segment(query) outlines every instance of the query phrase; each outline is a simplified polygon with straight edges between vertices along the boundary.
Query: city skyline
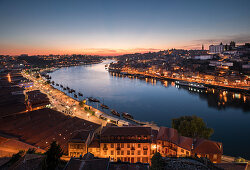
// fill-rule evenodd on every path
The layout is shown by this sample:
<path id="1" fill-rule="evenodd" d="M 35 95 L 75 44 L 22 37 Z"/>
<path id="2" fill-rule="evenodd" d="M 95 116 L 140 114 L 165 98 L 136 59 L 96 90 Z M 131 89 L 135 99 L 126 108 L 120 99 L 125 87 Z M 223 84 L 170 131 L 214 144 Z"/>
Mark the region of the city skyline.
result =
<path id="1" fill-rule="evenodd" d="M 126 1 L 76 1 L 72 2 L 62 1 L 28 1 L 0 1 L 0 20 L 1 24 L 0 35 L 0 54 L 5 55 L 12 55 L 27 54 L 31 55 L 40 54 L 74 54 L 107 55 L 118 55 L 128 53 L 155 51 L 174 48 L 185 49 L 201 49 L 202 43 L 208 50 L 208 45 L 222 42 L 227 44 L 232 40 L 238 44 L 242 44 L 250 41 L 250 24 L 248 20 L 250 13 L 248 9 L 250 2 L 246 0 L 234 1 L 211 1 L 207 2 L 193 1 L 180 1 L 176 2 L 166 1 Z"/>

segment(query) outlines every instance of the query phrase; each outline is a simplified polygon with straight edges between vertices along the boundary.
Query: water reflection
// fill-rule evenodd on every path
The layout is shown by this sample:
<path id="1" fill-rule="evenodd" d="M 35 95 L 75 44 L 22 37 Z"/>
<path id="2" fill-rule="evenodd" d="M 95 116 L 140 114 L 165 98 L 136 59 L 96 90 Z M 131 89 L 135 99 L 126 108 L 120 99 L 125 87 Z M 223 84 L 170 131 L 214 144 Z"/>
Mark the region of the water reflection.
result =
<path id="1" fill-rule="evenodd" d="M 179 85 L 175 85 L 175 81 L 165 80 L 156 80 L 158 79 L 153 78 L 133 76 L 129 75 L 127 76 L 122 74 L 110 72 L 110 75 L 113 77 L 121 78 L 120 77 L 124 78 L 126 77 L 130 79 L 138 79 L 142 81 L 144 81 L 148 84 L 155 85 L 157 84 L 157 81 L 161 83 L 164 87 L 168 88 L 169 86 L 174 87 L 178 89 L 183 89 L 187 91 L 191 94 L 194 94 L 199 96 L 201 100 L 206 100 L 209 107 L 215 108 L 219 110 L 229 108 L 236 108 L 241 109 L 246 113 L 250 113 L 250 95 L 246 93 L 233 92 L 231 91 L 219 89 L 209 88 L 205 90 L 184 86 Z"/>

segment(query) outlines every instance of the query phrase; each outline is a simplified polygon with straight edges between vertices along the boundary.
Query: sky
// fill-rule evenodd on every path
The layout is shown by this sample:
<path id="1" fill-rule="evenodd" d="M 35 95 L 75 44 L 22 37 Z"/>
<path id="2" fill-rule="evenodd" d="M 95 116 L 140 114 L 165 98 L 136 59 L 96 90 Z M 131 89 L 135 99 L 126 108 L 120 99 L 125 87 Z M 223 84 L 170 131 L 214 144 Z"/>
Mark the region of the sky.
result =
<path id="1" fill-rule="evenodd" d="M 238 45 L 250 41 L 250 0 L 170 0 L 82 0 L 0 0 L 0 54 L 7 54 L 12 55 L 27 54 L 31 55 L 38 54 L 80 54 L 103 55 L 118 55 L 127 53 L 156 51 L 174 48 L 189 49 L 201 49 L 202 44 L 208 49 L 209 44 L 224 43 L 228 43 L 233 39 Z"/>

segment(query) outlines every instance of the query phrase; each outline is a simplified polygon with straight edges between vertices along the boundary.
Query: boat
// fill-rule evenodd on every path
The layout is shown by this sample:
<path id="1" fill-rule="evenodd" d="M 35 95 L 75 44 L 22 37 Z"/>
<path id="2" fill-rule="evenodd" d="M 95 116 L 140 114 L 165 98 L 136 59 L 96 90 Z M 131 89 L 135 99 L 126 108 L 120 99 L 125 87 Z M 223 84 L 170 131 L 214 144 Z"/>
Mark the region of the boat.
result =
<path id="1" fill-rule="evenodd" d="M 208 89 L 202 84 L 197 83 L 193 82 L 181 81 L 175 81 L 175 84 L 178 85 L 191 87 L 195 88 L 204 89 Z"/>
<path id="2" fill-rule="evenodd" d="M 52 83 L 53 86 L 55 84 L 53 80 Z"/>
<path id="3" fill-rule="evenodd" d="M 120 114 L 116 111 L 112 109 L 111 112 L 112 114 L 117 116 L 120 117 Z"/>
<path id="4" fill-rule="evenodd" d="M 79 96 L 83 96 L 83 94 L 79 92 L 78 94 Z"/>
<path id="5" fill-rule="evenodd" d="M 70 88 L 68 87 L 65 88 L 68 90 L 70 90 Z"/>
<path id="6" fill-rule="evenodd" d="M 60 85 L 61 88 L 63 88 L 63 85 Z"/>
<path id="7" fill-rule="evenodd" d="M 63 90 L 66 90 L 66 88 L 63 88 Z"/>
<path id="8" fill-rule="evenodd" d="M 56 86 L 59 86 L 59 84 L 56 84 Z"/>
<path id="9" fill-rule="evenodd" d="M 101 102 L 97 99 L 92 97 L 90 97 L 87 99 L 91 102 Z"/>
<path id="10" fill-rule="evenodd" d="M 78 97 L 75 93 L 74 96 L 75 98 L 79 98 Z"/>
<path id="11" fill-rule="evenodd" d="M 110 108 L 106 105 L 102 104 L 100 106 L 105 109 L 109 109 Z"/>
<path id="12" fill-rule="evenodd" d="M 122 112 L 122 116 L 127 119 L 134 119 L 133 116 L 128 113 L 124 112 Z"/>

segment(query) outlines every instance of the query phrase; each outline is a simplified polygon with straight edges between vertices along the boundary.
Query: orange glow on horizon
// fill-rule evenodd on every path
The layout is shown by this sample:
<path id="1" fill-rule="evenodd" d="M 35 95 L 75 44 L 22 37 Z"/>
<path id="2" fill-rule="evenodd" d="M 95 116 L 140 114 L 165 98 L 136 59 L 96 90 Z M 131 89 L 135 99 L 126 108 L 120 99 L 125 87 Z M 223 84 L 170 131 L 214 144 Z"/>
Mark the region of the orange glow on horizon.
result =
<path id="1" fill-rule="evenodd" d="M 73 54 L 93 55 L 106 56 L 116 56 L 126 54 L 140 53 L 155 52 L 159 52 L 157 51 L 172 49 L 170 48 L 139 48 L 119 49 L 113 48 L 115 49 L 109 48 L 91 48 L 71 49 L 49 49 L 45 48 L 21 47 L 17 48 L 11 45 L 12 46 L 3 46 L 0 50 L 0 55 L 18 55 L 22 54 L 35 55 L 47 55 L 52 54 L 56 55 Z M 188 48 L 187 47 L 183 48 L 175 48 L 177 49 L 184 49 L 188 50 Z"/>

